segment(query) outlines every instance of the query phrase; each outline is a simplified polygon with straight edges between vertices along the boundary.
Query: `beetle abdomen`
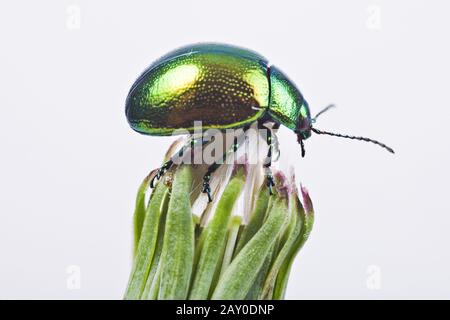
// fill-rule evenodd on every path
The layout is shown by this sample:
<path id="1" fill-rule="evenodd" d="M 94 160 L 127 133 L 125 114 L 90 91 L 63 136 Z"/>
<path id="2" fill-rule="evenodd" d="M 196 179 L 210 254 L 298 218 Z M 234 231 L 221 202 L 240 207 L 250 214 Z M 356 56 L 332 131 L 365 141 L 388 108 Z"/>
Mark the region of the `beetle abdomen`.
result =
<path id="1" fill-rule="evenodd" d="M 139 132 L 154 135 L 171 135 L 175 129 L 186 129 L 192 132 L 195 121 L 202 121 L 202 129 L 215 128 L 222 129 L 240 127 L 257 120 L 263 115 L 269 103 L 269 80 L 267 74 L 267 61 L 253 52 L 230 46 L 205 44 L 207 45 L 195 45 L 179 49 L 163 57 L 150 67 L 134 84 L 127 98 L 126 109 L 127 118 L 132 128 Z"/>

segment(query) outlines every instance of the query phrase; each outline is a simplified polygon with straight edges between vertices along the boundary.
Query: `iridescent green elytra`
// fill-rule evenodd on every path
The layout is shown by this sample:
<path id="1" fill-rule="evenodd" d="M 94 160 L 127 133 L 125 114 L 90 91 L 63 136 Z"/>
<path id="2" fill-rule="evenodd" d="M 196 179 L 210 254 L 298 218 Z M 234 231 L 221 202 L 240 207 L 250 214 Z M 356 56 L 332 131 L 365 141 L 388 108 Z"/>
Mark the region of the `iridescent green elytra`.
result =
<path id="1" fill-rule="evenodd" d="M 172 135 L 176 129 L 185 129 L 191 132 L 194 130 L 194 121 L 202 121 L 203 130 L 211 128 L 222 129 L 243 127 L 257 121 L 272 121 L 285 126 L 297 133 L 302 140 L 311 136 L 311 117 L 308 105 L 295 85 L 277 68 L 268 64 L 265 58 L 254 52 L 237 47 L 220 44 L 196 44 L 177 49 L 162 57 L 151 65 L 134 83 L 128 95 L 126 103 L 126 116 L 131 127 L 140 133 L 152 135 Z"/>

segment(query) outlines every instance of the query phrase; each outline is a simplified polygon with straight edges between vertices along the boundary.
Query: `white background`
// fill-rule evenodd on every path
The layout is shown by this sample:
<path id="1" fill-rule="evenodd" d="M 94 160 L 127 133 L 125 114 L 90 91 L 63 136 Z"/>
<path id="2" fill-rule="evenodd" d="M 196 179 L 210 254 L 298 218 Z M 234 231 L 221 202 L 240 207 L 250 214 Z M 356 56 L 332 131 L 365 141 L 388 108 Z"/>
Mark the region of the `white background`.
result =
<path id="1" fill-rule="evenodd" d="M 306 143 L 307 157 L 302 159 L 293 133 L 283 129 L 280 135 L 282 156 L 296 166 L 297 175 L 308 188 L 315 204 L 316 222 L 311 238 L 296 260 L 287 293 L 289 299 L 330 298 L 450 298 L 450 209 L 448 188 L 450 155 L 448 138 L 450 58 L 448 1 L 366 1 L 129 1 L 105 1 L 12 1 L 2 4 L 0 14 L 0 298 L 121 299 L 125 288 L 131 263 L 132 214 L 136 190 L 143 177 L 160 163 L 164 151 L 173 139 L 138 135 L 128 127 L 124 114 L 124 101 L 130 86 L 143 69 L 159 56 L 181 45 L 202 41 L 227 42 L 256 50 L 282 69 L 296 82 L 309 102 L 313 113 L 329 103 L 336 103 L 338 108 L 322 116 L 317 124 L 318 128 L 373 137 L 393 146 L 398 153 L 394 156 L 373 145 L 314 135 Z M 67 287 L 68 267 L 73 265 L 81 271 L 80 289 Z"/>

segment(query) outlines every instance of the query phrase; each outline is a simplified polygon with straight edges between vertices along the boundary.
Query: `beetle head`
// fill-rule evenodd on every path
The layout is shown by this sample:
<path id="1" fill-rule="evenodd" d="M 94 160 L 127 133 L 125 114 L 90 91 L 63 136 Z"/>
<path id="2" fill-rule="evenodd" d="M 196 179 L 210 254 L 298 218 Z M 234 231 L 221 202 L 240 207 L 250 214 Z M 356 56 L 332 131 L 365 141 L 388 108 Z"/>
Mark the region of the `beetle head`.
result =
<path id="1" fill-rule="evenodd" d="M 306 156 L 305 155 L 305 151 L 303 141 L 304 140 L 308 139 L 311 135 L 312 124 L 314 120 L 311 117 L 308 104 L 305 99 L 303 100 L 297 121 L 297 125 L 295 131 L 297 135 L 297 140 L 300 145 L 301 145 L 302 151 L 302 157 Z"/>

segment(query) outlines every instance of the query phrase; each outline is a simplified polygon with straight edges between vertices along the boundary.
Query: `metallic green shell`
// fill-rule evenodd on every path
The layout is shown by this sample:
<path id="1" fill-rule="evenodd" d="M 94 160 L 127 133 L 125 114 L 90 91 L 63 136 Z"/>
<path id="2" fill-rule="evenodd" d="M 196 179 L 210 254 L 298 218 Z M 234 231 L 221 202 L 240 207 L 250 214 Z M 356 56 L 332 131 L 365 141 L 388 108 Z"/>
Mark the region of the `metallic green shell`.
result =
<path id="1" fill-rule="evenodd" d="M 311 124 L 311 120 L 310 111 L 307 103 L 300 92 L 290 79 L 277 68 L 274 66 L 270 66 L 270 84 L 271 88 L 269 115 L 277 122 L 295 131 L 307 131 Z"/>
<path id="2" fill-rule="evenodd" d="M 254 52 L 231 46 L 215 44 L 201 44 L 186 47 L 176 50 L 164 56 L 151 65 L 133 85 L 127 98 L 126 107 L 127 118 L 132 128 L 138 132 L 153 135 L 170 135 L 176 129 L 194 130 L 194 122 L 202 120 L 202 129 L 216 128 L 221 129 L 241 127 L 251 123 L 262 117 L 268 108 L 270 95 L 267 60 Z"/>

